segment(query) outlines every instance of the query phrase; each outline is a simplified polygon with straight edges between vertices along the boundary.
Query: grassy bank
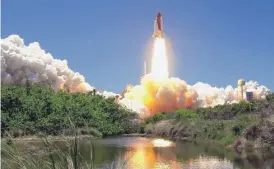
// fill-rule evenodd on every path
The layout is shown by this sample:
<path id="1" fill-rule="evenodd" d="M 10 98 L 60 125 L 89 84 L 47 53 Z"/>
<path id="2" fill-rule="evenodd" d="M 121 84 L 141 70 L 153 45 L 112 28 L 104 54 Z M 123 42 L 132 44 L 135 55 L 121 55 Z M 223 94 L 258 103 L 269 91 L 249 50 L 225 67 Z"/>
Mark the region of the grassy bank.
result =
<path id="1" fill-rule="evenodd" d="M 1 85 L 1 133 L 4 137 L 9 136 L 16 137 L 33 135 L 41 133 L 48 135 L 71 135 L 72 131 L 71 128 L 72 124 L 77 130 L 78 134 L 91 134 L 97 136 L 104 136 L 121 134 L 126 133 L 131 133 L 134 128 L 133 122 L 136 117 L 136 114 L 116 103 L 114 98 L 107 99 L 99 95 L 96 95 L 94 91 L 87 94 L 79 93 L 70 93 L 66 91 L 54 91 L 51 87 L 47 87 L 39 85 L 32 85 L 28 84 L 24 86 L 14 85 Z"/>
<path id="2" fill-rule="evenodd" d="M 20 141 L 20 143 L 13 140 L 9 143 L 1 142 L 1 167 L 8 169 L 48 169 L 94 169 L 98 168 L 97 163 L 98 158 L 100 158 L 102 154 L 98 153 L 95 153 L 95 148 L 92 141 L 93 138 L 88 136 L 80 136 L 80 137 L 75 134 L 73 137 L 64 137 L 60 136 L 56 137 L 41 136 L 39 141 L 36 137 L 35 141 L 25 142 Z M 109 165 L 109 169 L 122 169 L 128 160 L 126 159 L 122 161 L 121 160 L 121 164 Z M 83 151 L 83 147 L 86 149 Z"/>
<path id="3" fill-rule="evenodd" d="M 265 100 L 257 100 L 249 103 L 247 102 L 242 102 L 235 104 L 217 106 L 213 108 L 200 108 L 196 110 L 177 110 L 173 112 L 161 113 L 146 119 L 143 123 L 141 129 L 142 132 L 161 136 L 191 140 L 212 141 L 225 146 L 230 145 L 237 148 L 251 148 L 258 147 L 269 150 L 274 148 L 274 94 L 270 94 Z"/>

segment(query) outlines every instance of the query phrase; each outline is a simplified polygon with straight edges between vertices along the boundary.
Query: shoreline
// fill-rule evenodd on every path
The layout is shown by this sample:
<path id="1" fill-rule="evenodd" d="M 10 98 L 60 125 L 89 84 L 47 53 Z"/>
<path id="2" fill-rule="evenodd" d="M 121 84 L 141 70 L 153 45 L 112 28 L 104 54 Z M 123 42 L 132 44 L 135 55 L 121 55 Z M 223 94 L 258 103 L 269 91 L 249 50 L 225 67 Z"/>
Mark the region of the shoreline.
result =
<path id="1" fill-rule="evenodd" d="M 234 147 L 233 144 L 227 145 L 222 144 L 219 142 L 215 140 L 192 139 L 188 137 L 179 137 L 163 136 L 155 134 L 141 133 L 131 133 L 129 134 L 124 134 L 112 136 L 102 138 L 100 139 L 105 139 L 113 137 L 142 137 L 153 138 L 155 137 L 164 139 L 168 139 L 173 141 L 177 141 L 177 140 L 185 142 L 195 142 L 198 144 L 206 144 L 215 145 L 219 147 L 221 147 L 225 149 L 240 153 L 240 152 L 251 151 L 260 151 L 259 147 L 246 148 L 243 144 L 239 147 Z M 22 141 L 25 142 L 41 142 L 43 138 L 47 138 L 47 140 L 52 141 L 66 141 L 75 139 L 75 136 L 65 136 L 61 135 L 57 136 L 53 136 L 49 135 L 45 137 L 41 137 L 34 135 L 32 136 L 27 136 L 12 138 L 1 138 L 1 144 L 6 143 L 6 145 L 9 140 L 9 139 L 13 142 L 17 143 Z M 101 137 L 96 137 L 92 135 L 77 135 L 78 140 L 79 139 L 97 139 Z M 270 150 L 267 151 L 267 153 L 274 153 Z"/>
<path id="2" fill-rule="evenodd" d="M 12 141 L 18 142 L 21 141 L 32 141 L 30 142 L 42 141 L 42 138 L 47 138 L 47 139 L 52 141 L 56 141 L 71 140 L 75 138 L 75 136 L 65 136 L 61 135 L 57 136 L 53 136 L 49 135 L 44 137 L 40 137 L 35 135 L 31 136 L 25 136 L 13 138 L 9 138 L 5 137 L 6 138 L 1 138 L 1 142 L 4 141 L 6 141 L 10 139 Z M 99 138 L 92 135 L 78 135 L 77 138 L 81 138 L 94 139 Z"/>
<path id="3" fill-rule="evenodd" d="M 48 135 L 44 137 L 40 137 L 36 135 L 32 135 L 28 136 L 21 136 L 13 138 L 3 137 L 2 136 L 1 141 L 5 141 L 9 140 L 17 142 L 22 141 L 40 141 L 43 139 L 41 138 L 46 138 L 52 141 L 56 141 L 69 140 L 75 139 L 75 136 L 70 136 L 58 135 L 56 136 Z M 104 138 L 115 137 L 150 137 L 155 135 L 143 133 L 131 133 L 129 134 L 123 134 L 119 135 L 109 136 L 104 137 Z M 96 139 L 101 138 L 91 135 L 77 135 L 77 138 L 81 139 L 85 138 L 90 139 Z"/>
<path id="4" fill-rule="evenodd" d="M 208 125 L 206 127 L 212 130 L 204 132 L 200 129 L 203 129 L 203 125 L 201 128 L 201 121 L 193 123 L 188 122 L 184 123 L 179 121 L 175 121 L 172 119 L 164 119 L 156 122 L 155 123 L 151 122 L 147 123 L 144 128 L 144 131 L 158 137 L 172 139 L 170 140 L 194 141 L 198 143 L 214 144 L 215 145 L 221 146 L 226 149 L 228 149 L 239 152 L 246 151 L 253 151 L 262 150 L 262 151 L 274 153 L 274 147 L 272 147 L 271 143 L 261 141 L 264 137 L 268 138 L 272 138 L 269 128 L 267 124 L 271 125 L 266 118 L 264 122 L 258 123 L 257 121 L 253 122 L 242 129 L 243 132 L 245 132 L 244 134 L 234 135 L 230 133 L 221 133 L 218 131 L 228 131 L 232 129 L 234 123 L 223 123 L 215 128 L 215 124 L 210 121 L 206 123 Z M 254 135 L 254 128 L 261 131 L 258 135 Z M 250 135 L 255 139 L 248 139 L 244 136 L 249 136 Z M 218 130 L 219 126 L 223 127 L 222 130 Z M 208 137 L 212 135 L 215 137 Z"/>

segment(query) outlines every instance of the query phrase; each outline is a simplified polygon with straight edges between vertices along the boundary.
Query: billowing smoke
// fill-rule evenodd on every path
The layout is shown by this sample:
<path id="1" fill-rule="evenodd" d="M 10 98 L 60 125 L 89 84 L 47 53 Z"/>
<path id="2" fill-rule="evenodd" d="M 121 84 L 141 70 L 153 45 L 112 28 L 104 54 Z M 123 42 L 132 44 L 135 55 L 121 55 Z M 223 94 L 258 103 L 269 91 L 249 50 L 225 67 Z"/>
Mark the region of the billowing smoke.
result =
<path id="1" fill-rule="evenodd" d="M 27 81 L 34 84 L 36 83 L 38 84 L 51 86 L 56 90 L 64 89 L 70 92 L 87 92 L 95 90 L 97 95 L 101 95 L 107 98 L 112 97 L 116 97 L 120 98 L 120 96 L 112 92 L 103 91 L 97 90 L 89 84 L 85 82 L 85 78 L 80 74 L 71 70 L 68 66 L 67 61 L 63 60 L 55 59 L 50 53 L 46 53 L 40 46 L 38 42 L 34 42 L 27 45 L 24 44 L 24 40 L 17 35 L 11 35 L 5 39 L 1 39 L 1 84 L 26 84 Z"/>
<path id="2" fill-rule="evenodd" d="M 128 106 L 129 101 L 125 101 L 122 103 L 127 105 L 127 107 L 132 107 L 135 105 L 134 109 L 140 110 L 136 112 L 142 112 L 139 117 L 146 117 L 161 112 L 169 112 L 178 109 L 182 109 L 213 106 L 238 102 L 242 100 L 247 100 L 246 92 L 249 92 L 249 99 L 254 96 L 255 99 L 260 99 L 265 98 L 270 91 L 265 86 L 261 86 L 256 82 L 250 81 L 245 84 L 245 82 L 242 78 L 238 82 L 238 87 L 234 89 L 231 85 L 224 88 L 211 87 L 210 85 L 199 82 L 192 86 L 183 81 L 178 78 L 168 77 L 168 61 L 166 53 L 165 40 L 164 38 L 156 37 L 154 40 L 154 48 L 152 56 L 152 66 L 151 73 L 144 76 L 141 81 L 141 84 L 136 86 L 128 86 L 124 95 L 124 100 L 132 100 L 139 103 L 132 106 Z"/>
<path id="3" fill-rule="evenodd" d="M 144 117 L 152 115 L 159 112 L 168 112 L 176 109 L 189 108 L 206 107 L 225 104 L 236 103 L 241 100 L 239 97 L 240 93 L 240 89 L 229 86 L 225 88 L 221 88 L 213 87 L 208 84 L 203 83 L 199 82 L 192 86 L 187 84 L 185 81 L 173 77 L 169 78 L 155 78 L 150 74 L 146 74 L 142 79 L 140 85 L 130 87 L 124 95 L 124 100 L 133 100 L 140 103 L 133 109 L 138 109 L 139 107 L 143 110 L 144 108 L 139 105 L 144 105 L 147 109 L 140 116 Z M 252 91 L 254 99 L 262 99 L 266 97 L 266 95 L 270 93 L 270 90 L 254 81 L 250 81 L 245 84 L 244 89 L 246 91 Z M 244 95 L 243 99 L 246 99 L 246 96 Z M 138 112 L 142 112 L 140 109 Z"/>
<path id="4" fill-rule="evenodd" d="M 124 95 L 126 99 L 134 100 L 142 104 L 149 109 L 150 114 L 154 114 L 158 112 L 165 111 L 170 111 L 175 109 L 184 108 L 190 108 L 194 104 L 197 99 L 197 93 L 193 90 L 191 86 L 187 85 L 184 81 L 177 78 L 155 78 L 149 74 L 142 78 L 141 84 L 133 87 L 127 91 Z"/>
<path id="5" fill-rule="evenodd" d="M 1 70 L 2 84 L 24 84 L 28 81 L 31 83 L 37 83 L 52 86 L 55 90 L 64 89 L 68 90 L 71 92 L 83 92 L 93 90 L 94 88 L 85 82 L 85 78 L 77 72 L 73 72 L 68 66 L 66 60 L 62 60 L 54 59 L 50 53 L 46 53 L 40 46 L 37 42 L 30 43 L 29 45 L 25 45 L 23 40 L 17 35 L 11 35 L 5 39 L 1 39 Z"/>
<path id="6" fill-rule="evenodd" d="M 96 94 L 102 95 L 106 97 L 116 97 L 118 103 L 138 113 L 142 118 L 160 112 L 166 112 L 182 108 L 190 108 L 214 106 L 220 104 L 239 102 L 239 92 L 242 90 L 251 92 L 254 94 L 254 98 L 259 99 L 265 98 L 270 91 L 264 86 L 259 85 L 256 81 L 250 81 L 245 84 L 244 88 L 233 88 L 232 86 L 228 86 L 225 88 L 218 88 L 199 82 L 192 86 L 187 84 L 186 82 L 178 78 L 168 77 L 159 78 L 151 74 L 147 74 L 142 79 L 140 85 L 134 86 L 128 86 L 123 98 L 121 96 L 111 92 L 103 91 L 96 91 Z M 17 35 L 11 35 L 5 39 L 1 39 L 1 84 L 24 84 L 28 81 L 31 83 L 37 83 L 50 86 L 57 90 L 64 89 L 70 92 L 84 92 L 95 91 L 95 88 L 85 82 L 85 78 L 77 72 L 73 72 L 68 66 L 66 60 L 62 60 L 54 59 L 52 55 L 44 51 L 37 42 L 30 43 L 29 45 L 25 45 L 23 40 Z M 245 94 L 241 99 L 246 99 Z"/>
<path id="7" fill-rule="evenodd" d="M 205 84 L 201 82 L 199 82 L 192 86 L 195 91 L 196 91 L 198 95 L 196 107 L 214 107 L 212 106 L 227 104 L 236 103 L 242 100 L 246 100 L 246 96 L 245 92 L 250 91 L 253 93 L 253 98 L 256 99 L 265 99 L 266 97 L 270 92 L 270 90 L 266 87 L 262 85 L 259 85 L 258 82 L 254 81 L 248 81 L 245 85 L 243 90 L 243 97 L 241 100 L 241 89 L 237 87 L 238 88 L 234 88 L 230 85 L 225 88 L 221 88 L 213 87 L 208 84 Z"/>

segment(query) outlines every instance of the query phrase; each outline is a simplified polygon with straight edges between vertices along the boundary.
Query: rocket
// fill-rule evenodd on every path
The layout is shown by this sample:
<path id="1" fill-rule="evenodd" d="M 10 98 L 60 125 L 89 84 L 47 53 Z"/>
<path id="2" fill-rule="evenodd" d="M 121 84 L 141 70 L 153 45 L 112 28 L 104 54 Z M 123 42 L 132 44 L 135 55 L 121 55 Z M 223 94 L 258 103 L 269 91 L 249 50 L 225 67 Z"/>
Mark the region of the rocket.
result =
<path id="1" fill-rule="evenodd" d="M 154 23 L 154 32 L 152 36 L 153 37 L 157 38 L 155 37 L 163 38 L 163 20 L 162 16 L 160 12 L 158 12 L 157 15 L 156 19 Z"/>

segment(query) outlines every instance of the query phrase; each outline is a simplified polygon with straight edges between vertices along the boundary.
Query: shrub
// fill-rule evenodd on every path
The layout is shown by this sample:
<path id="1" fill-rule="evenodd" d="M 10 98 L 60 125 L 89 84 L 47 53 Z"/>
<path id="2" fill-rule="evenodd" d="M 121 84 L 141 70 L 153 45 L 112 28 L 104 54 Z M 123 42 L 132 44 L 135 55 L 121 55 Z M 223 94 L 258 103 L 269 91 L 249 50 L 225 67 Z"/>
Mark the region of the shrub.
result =
<path id="1" fill-rule="evenodd" d="M 88 128 L 87 132 L 88 130 L 88 134 L 98 137 L 102 137 L 103 136 L 101 132 L 100 132 L 94 128 Z"/>
<path id="2" fill-rule="evenodd" d="M 266 99 L 267 101 L 272 102 L 274 101 L 274 93 L 272 93 L 268 95 L 267 94 Z"/>
<path id="3" fill-rule="evenodd" d="M 246 140 L 244 144 L 245 150 L 249 152 L 252 151 L 253 151 L 254 147 L 254 145 L 252 141 Z"/>
<path id="4" fill-rule="evenodd" d="M 151 124 L 147 124 L 144 129 L 144 132 L 148 134 L 150 134 L 154 133 L 154 125 L 150 123 Z"/>
<path id="5" fill-rule="evenodd" d="M 197 118 L 197 114 L 191 110 L 187 109 L 183 109 L 181 110 L 177 110 L 175 111 L 176 115 L 176 119 L 179 120 L 196 120 Z"/>
<path id="6" fill-rule="evenodd" d="M 219 141 L 220 144 L 225 145 L 229 145 L 233 143 L 236 139 L 236 137 L 234 136 L 225 136 L 227 137 L 222 137 Z"/>
<path id="7" fill-rule="evenodd" d="M 52 89 L 51 88 L 39 85 L 28 85 L 24 86 L 14 85 L 1 85 L 1 111 L 2 115 L 1 122 L 1 129 L 2 133 L 9 132 L 15 127 L 18 131 L 14 132 L 14 136 L 21 136 L 22 134 L 31 135 L 40 132 L 47 134 L 57 135 L 62 133 L 65 129 L 69 129 L 73 124 L 75 128 L 94 128 L 104 135 L 114 135 L 130 131 L 131 125 L 130 121 L 136 118 L 136 114 L 116 103 L 114 98 L 105 99 L 103 96 L 80 93 L 69 93 L 62 91 L 57 92 Z M 90 131 L 80 131 L 84 134 Z M 19 131 L 23 131 L 20 134 Z"/>
<path id="8" fill-rule="evenodd" d="M 155 123 L 162 120 L 167 118 L 167 113 L 160 113 L 158 114 L 157 114 L 153 116 L 146 118 L 145 121 L 146 124 L 151 123 Z"/>
<path id="9" fill-rule="evenodd" d="M 16 128 L 13 128 L 10 132 L 11 136 L 15 138 L 17 137 L 21 137 L 24 136 L 24 132 L 20 129 Z"/>
<path id="10" fill-rule="evenodd" d="M 137 132 L 140 133 L 145 133 L 144 128 L 145 130 L 146 123 L 144 121 L 140 123 L 139 128 Z"/>

